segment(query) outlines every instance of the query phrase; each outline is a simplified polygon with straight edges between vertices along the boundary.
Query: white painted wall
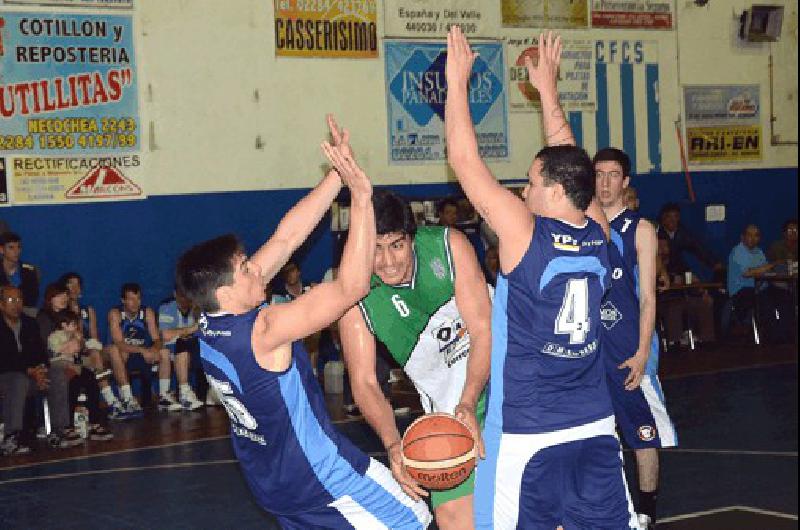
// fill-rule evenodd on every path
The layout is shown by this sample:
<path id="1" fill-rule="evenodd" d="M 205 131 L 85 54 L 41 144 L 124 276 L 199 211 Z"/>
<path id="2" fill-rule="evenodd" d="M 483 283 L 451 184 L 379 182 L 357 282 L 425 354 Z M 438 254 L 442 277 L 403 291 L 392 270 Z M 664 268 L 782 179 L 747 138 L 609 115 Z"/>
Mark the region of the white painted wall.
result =
<path id="1" fill-rule="evenodd" d="M 147 176 L 144 185 L 150 195 L 201 192 L 308 187 L 317 183 L 323 158 L 318 147 L 325 134 L 324 113 L 333 111 L 351 131 L 357 156 L 377 184 L 442 182 L 449 177 L 445 165 L 388 166 L 383 48 L 377 60 L 274 58 L 272 1 L 268 0 L 137 0 L 138 60 L 140 67 L 144 156 Z M 662 171 L 681 171 L 675 125 L 682 112 L 680 84 L 761 83 L 764 160 L 744 166 L 715 166 L 720 170 L 797 166 L 797 146 L 769 146 L 769 91 L 767 66 L 770 49 L 774 55 L 776 132 L 785 140 L 797 140 L 797 1 L 769 0 L 787 5 L 780 43 L 743 45 L 736 37 L 739 13 L 751 3 L 743 0 L 711 0 L 706 7 L 696 7 L 691 0 L 676 0 L 677 27 L 675 31 L 596 30 L 563 32 L 576 38 L 647 40 L 658 42 L 661 109 Z M 491 165 L 499 178 L 521 178 L 542 141 L 538 114 L 509 114 L 512 161 Z M 520 35 L 520 30 L 504 30 L 497 25 L 497 36 Z M 379 34 L 383 35 L 383 8 L 379 0 Z M 593 116 L 585 113 L 584 122 L 593 122 Z M 586 141 L 587 150 L 594 150 L 593 141 Z M 499 13 L 500 1 L 491 0 Z M 256 147 L 259 136 L 263 145 Z"/>

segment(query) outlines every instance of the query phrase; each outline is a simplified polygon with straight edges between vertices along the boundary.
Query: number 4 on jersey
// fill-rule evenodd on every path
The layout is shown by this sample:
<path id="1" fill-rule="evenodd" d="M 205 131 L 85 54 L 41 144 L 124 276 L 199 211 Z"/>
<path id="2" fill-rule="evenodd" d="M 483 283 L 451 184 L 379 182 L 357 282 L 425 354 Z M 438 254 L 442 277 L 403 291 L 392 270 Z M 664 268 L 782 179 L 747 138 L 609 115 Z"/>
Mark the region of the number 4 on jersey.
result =
<path id="1" fill-rule="evenodd" d="M 554 334 L 569 334 L 569 344 L 580 344 L 584 343 L 590 328 L 588 301 L 588 279 L 569 279 L 564 298 L 555 323 Z"/>

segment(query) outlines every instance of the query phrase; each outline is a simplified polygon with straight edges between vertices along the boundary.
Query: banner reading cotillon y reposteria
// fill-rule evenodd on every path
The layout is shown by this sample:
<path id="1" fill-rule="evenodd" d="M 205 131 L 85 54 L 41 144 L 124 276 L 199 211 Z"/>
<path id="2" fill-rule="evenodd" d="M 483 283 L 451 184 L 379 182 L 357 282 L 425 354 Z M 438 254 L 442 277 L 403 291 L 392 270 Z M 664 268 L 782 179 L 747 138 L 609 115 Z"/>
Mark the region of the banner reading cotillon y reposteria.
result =
<path id="1" fill-rule="evenodd" d="M 275 45 L 276 57 L 307 57 L 374 58 L 378 56 L 377 13 L 376 0 L 274 0 L 275 8 Z"/>

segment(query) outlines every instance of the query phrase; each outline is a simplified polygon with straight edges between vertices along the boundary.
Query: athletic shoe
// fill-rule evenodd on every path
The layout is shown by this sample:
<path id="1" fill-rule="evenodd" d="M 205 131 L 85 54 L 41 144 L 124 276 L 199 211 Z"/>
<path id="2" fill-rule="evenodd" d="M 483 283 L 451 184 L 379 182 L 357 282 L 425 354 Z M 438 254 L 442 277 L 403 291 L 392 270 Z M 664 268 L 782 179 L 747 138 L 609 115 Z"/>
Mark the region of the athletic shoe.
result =
<path id="1" fill-rule="evenodd" d="M 197 409 L 203 407 L 204 403 L 199 400 L 196 396 L 193 390 L 189 389 L 188 391 L 181 396 L 180 403 L 182 409 L 188 411 L 192 411 Z"/>
<path id="2" fill-rule="evenodd" d="M 100 369 L 102 370 L 95 371 L 95 379 L 99 381 L 111 375 L 112 374 L 112 370 L 108 369 Z"/>
<path id="3" fill-rule="evenodd" d="M 217 392 L 213 388 L 209 387 L 206 398 L 205 403 L 206 406 L 217 406 L 221 405 Z"/>
<path id="4" fill-rule="evenodd" d="M 129 419 L 131 417 L 122 403 L 116 400 L 111 407 L 108 416 L 109 419 L 115 421 L 121 421 Z"/>
<path id="5" fill-rule="evenodd" d="M 161 411 L 173 412 L 182 410 L 182 405 L 176 401 L 174 397 L 169 393 L 167 393 L 160 396 L 158 404 L 158 409 Z"/>
<path id="6" fill-rule="evenodd" d="M 0 445 L 0 451 L 4 457 L 5 456 L 27 454 L 31 452 L 31 448 L 21 443 L 19 439 L 19 433 L 13 433 L 6 436 L 5 437 Z"/>
<path id="7" fill-rule="evenodd" d="M 362 414 L 358 406 L 354 404 L 350 404 L 343 407 L 345 414 L 348 418 L 361 418 Z"/>
<path id="8" fill-rule="evenodd" d="M 82 438 L 72 429 L 65 429 L 61 435 L 55 434 L 48 435 L 48 442 L 50 446 L 54 448 L 65 449 L 79 445 L 83 442 Z"/>
<path id="9" fill-rule="evenodd" d="M 97 441 L 107 441 L 113 439 L 114 435 L 106 428 L 101 425 L 95 424 L 91 424 L 89 430 L 89 439 Z"/>
<path id="10" fill-rule="evenodd" d="M 640 526 L 641 530 L 654 530 L 656 527 L 654 521 L 646 514 L 637 514 L 639 526 Z"/>
<path id="11" fill-rule="evenodd" d="M 412 408 L 405 406 L 402 407 L 393 407 L 393 411 L 395 416 L 404 416 L 410 414 Z"/>
<path id="12" fill-rule="evenodd" d="M 142 417 L 144 414 L 143 410 L 141 406 L 135 398 L 132 398 L 128 401 L 122 402 L 122 406 L 127 416 L 126 419 Z"/>

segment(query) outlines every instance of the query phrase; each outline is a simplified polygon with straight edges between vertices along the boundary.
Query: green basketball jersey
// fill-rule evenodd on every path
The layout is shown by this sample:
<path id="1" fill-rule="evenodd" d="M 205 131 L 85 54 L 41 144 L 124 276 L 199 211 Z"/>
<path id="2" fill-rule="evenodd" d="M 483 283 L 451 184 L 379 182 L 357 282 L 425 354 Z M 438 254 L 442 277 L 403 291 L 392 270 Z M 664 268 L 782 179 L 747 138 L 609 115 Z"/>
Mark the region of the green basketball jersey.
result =
<path id="1" fill-rule="evenodd" d="M 363 316 L 372 333 L 386 345 L 391 354 L 403 368 L 420 393 L 423 406 L 427 412 L 452 412 L 459 402 L 465 380 L 470 344 L 469 336 L 456 306 L 454 285 L 455 273 L 449 243 L 449 230 L 444 227 L 419 227 L 413 241 L 413 272 L 411 282 L 392 286 L 383 283 L 377 275 L 373 275 L 370 292 L 359 304 Z"/>

